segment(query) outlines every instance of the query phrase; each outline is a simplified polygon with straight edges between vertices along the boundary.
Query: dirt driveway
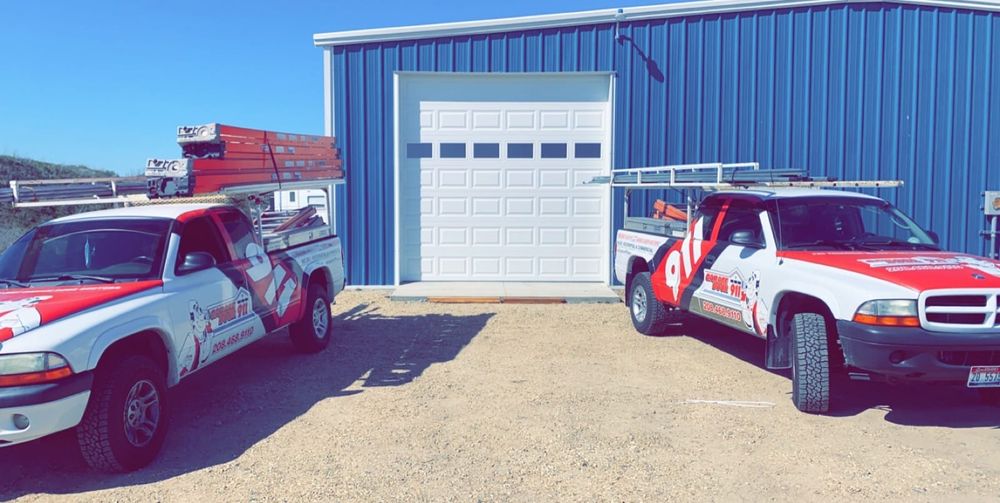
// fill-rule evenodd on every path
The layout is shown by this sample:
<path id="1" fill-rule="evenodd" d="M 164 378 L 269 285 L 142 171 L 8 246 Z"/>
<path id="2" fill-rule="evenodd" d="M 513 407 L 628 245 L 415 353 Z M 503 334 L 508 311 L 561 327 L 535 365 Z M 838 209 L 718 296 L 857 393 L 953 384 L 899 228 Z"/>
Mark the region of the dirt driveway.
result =
<path id="1" fill-rule="evenodd" d="M 171 431 L 162 455 L 149 468 L 134 474 L 108 476 L 87 470 L 69 433 L 0 451 L 0 499 L 46 500 L 61 497 L 102 501 L 329 500 L 488 500 L 492 501 L 605 500 L 775 500 L 804 499 L 983 500 L 1000 497 L 1000 409 L 979 406 L 974 395 L 960 389 L 851 384 L 838 393 L 846 404 L 834 418 L 800 414 L 789 403 L 789 377 L 762 369 L 762 344 L 755 339 L 707 324 L 692 324 L 684 330 L 696 336 L 643 337 L 633 332 L 623 305 L 460 305 L 391 303 L 384 292 L 345 292 L 336 307 L 335 342 L 325 354 L 310 356 L 294 355 L 285 337 L 271 337 L 198 374 L 175 390 Z M 712 401 L 762 402 L 746 408 Z"/>

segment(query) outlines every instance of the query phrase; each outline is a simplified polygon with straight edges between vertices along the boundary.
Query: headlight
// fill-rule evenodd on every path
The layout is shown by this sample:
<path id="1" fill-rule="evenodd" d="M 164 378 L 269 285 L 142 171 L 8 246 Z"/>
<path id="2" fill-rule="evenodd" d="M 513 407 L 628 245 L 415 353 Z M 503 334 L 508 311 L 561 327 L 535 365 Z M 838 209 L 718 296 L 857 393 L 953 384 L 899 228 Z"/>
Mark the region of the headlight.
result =
<path id="1" fill-rule="evenodd" d="M 0 387 L 35 384 L 53 381 L 72 375 L 73 371 L 66 360 L 60 355 L 53 353 L 25 353 L 21 354 L 0 355 Z"/>
<path id="2" fill-rule="evenodd" d="M 861 305 L 854 317 L 855 322 L 869 325 L 890 326 L 919 327 L 920 323 L 917 313 L 917 300 L 872 300 Z"/>

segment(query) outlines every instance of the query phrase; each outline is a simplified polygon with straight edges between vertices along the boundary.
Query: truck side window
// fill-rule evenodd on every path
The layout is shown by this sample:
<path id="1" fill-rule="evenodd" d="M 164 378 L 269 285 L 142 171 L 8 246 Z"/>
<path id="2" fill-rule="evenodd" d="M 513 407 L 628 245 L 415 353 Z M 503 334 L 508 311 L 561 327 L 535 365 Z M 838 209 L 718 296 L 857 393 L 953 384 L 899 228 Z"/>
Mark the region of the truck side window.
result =
<path id="1" fill-rule="evenodd" d="M 711 236 L 717 217 L 721 209 L 722 203 L 721 199 L 708 199 L 700 204 L 691 222 L 696 222 L 700 218 L 704 219 L 702 226 L 703 232 L 703 236 L 692 236 L 697 239 L 709 240 Z"/>
<path id="2" fill-rule="evenodd" d="M 188 253 L 197 252 L 206 252 L 212 255 L 219 265 L 230 261 L 229 253 L 220 239 L 217 228 L 209 216 L 201 216 L 193 219 L 185 223 L 182 231 L 177 258 L 177 263 L 175 267 L 179 267 Z"/>
<path id="3" fill-rule="evenodd" d="M 235 212 L 226 212 L 221 215 L 221 221 L 233 245 L 237 259 L 243 259 L 247 258 L 247 246 L 255 242 L 252 226 L 248 218 L 241 213 Z"/>
<path id="4" fill-rule="evenodd" d="M 721 226 L 718 239 L 724 241 L 730 241 L 733 234 L 739 231 L 749 231 L 759 242 L 763 243 L 763 230 L 760 222 L 759 209 L 749 202 L 737 199 L 731 202 Z"/>

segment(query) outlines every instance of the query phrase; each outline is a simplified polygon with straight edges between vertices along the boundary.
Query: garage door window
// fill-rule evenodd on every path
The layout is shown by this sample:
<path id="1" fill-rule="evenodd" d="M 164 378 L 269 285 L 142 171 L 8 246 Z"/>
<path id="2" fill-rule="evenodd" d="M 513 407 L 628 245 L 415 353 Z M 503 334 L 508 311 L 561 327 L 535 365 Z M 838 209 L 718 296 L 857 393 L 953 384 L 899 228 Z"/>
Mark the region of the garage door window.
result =
<path id="1" fill-rule="evenodd" d="M 407 143 L 407 158 L 428 158 L 432 157 L 432 143 Z"/>
<path id="2" fill-rule="evenodd" d="M 500 158 L 499 147 L 499 143 L 474 143 L 473 156 L 475 158 Z"/>
<path id="3" fill-rule="evenodd" d="M 575 150 L 574 154 L 575 158 L 582 158 L 597 159 L 601 158 L 601 143 L 575 143 Z"/>
<path id="4" fill-rule="evenodd" d="M 541 158 L 558 158 L 563 159 L 567 157 L 567 145 L 564 143 L 541 143 Z"/>
<path id="5" fill-rule="evenodd" d="M 511 159 L 531 159 L 534 155 L 532 143 L 508 143 L 507 148 L 507 157 Z"/>
<path id="6" fill-rule="evenodd" d="M 440 143 L 440 158 L 466 158 L 466 143 Z"/>

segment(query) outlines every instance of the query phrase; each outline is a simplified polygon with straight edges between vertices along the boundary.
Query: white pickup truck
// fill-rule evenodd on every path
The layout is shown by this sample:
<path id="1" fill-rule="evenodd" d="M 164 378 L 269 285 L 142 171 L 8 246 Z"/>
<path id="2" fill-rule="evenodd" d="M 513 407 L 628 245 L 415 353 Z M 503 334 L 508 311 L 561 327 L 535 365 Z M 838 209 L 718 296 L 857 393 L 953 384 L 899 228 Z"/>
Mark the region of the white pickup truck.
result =
<path id="1" fill-rule="evenodd" d="M 345 285 L 341 245 L 331 228 L 314 219 L 308 224 L 266 233 L 234 205 L 172 204 L 97 211 L 57 219 L 32 229 L 0 255 L 0 446 L 14 445 L 74 427 L 84 459 L 95 468 L 110 471 L 130 471 L 151 462 L 164 441 L 169 413 L 166 390 L 201 369 L 272 332 L 288 326 L 293 345 L 304 352 L 318 352 L 328 345 L 331 335 L 330 304 Z"/>
<path id="2" fill-rule="evenodd" d="M 657 334 L 689 312 L 765 339 L 767 368 L 791 368 L 793 402 L 802 412 L 829 412 L 831 375 L 840 372 L 856 380 L 910 380 L 955 383 L 980 389 L 985 400 L 996 404 L 1000 390 L 1000 262 L 970 255 L 939 250 L 935 233 L 926 231 L 882 199 L 857 193 L 816 189 L 774 189 L 718 191 L 703 199 L 690 222 L 628 217 L 616 240 L 615 274 L 626 286 L 626 299 L 635 329 L 644 334 Z"/>

